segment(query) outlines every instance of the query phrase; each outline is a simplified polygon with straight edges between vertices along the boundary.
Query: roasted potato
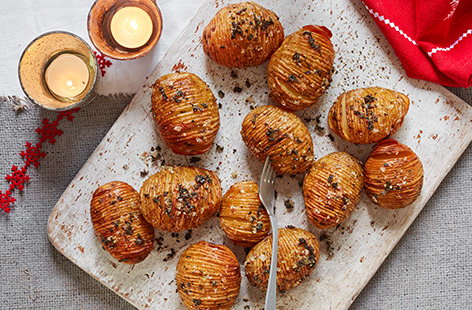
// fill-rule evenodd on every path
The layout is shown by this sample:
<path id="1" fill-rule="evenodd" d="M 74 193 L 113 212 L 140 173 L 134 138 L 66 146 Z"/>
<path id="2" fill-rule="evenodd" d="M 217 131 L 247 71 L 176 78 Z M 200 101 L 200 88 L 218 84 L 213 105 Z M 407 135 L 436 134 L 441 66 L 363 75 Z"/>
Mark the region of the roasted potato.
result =
<path id="1" fill-rule="evenodd" d="M 242 68 L 261 64 L 266 61 L 281 44 L 284 38 L 284 31 L 277 15 L 273 12 L 253 2 L 243 2 L 241 3 L 231 4 L 221 9 L 204 29 L 202 40 L 204 52 L 214 61 L 223 66 L 234 68 Z"/>
<path id="2" fill-rule="evenodd" d="M 165 167 L 159 172 L 149 177 L 142 186 L 140 192 L 142 202 L 141 206 L 141 210 L 144 216 L 150 224 L 156 228 L 167 231 L 178 232 L 198 227 L 204 222 L 214 215 L 219 211 L 222 193 L 220 182 L 217 176 L 214 172 L 205 169 L 193 167 Z"/>
<path id="3" fill-rule="evenodd" d="M 417 199 L 421 192 L 424 175 L 422 163 L 416 154 L 408 147 L 392 139 L 386 139 L 377 144 L 369 156 L 365 164 L 365 190 L 368 196 L 373 202 L 382 207 L 393 209 L 402 208 L 407 206 Z"/>
<path id="4" fill-rule="evenodd" d="M 167 146 L 175 153 L 183 155 L 195 155 L 202 154 L 210 149 L 217 134 L 220 125 L 218 107 L 215 97 L 206 83 L 193 73 L 173 73 L 165 75 L 158 79 L 152 86 L 152 109 L 154 118 L 159 132 Z"/>
<path id="5" fill-rule="evenodd" d="M 376 143 L 394 133 L 402 125 L 403 120 L 409 109 L 410 101 L 406 95 L 392 90 L 378 87 L 369 87 L 348 91 L 339 96 L 329 111 L 328 120 L 328 124 L 331 130 L 345 140 L 353 143 L 362 144 Z"/>
<path id="6" fill-rule="evenodd" d="M 236 257 L 229 248 L 223 245 L 217 245 L 205 241 L 201 241 L 192 245 L 182 253 L 177 264 L 177 270 L 176 279 L 177 289 L 185 306 L 189 309 L 210 309 L 218 310 L 231 309 L 239 293 L 241 280 L 240 267 Z"/>
<path id="7" fill-rule="evenodd" d="M 268 68 L 268 82 L 271 98 L 277 103 L 290 110 L 298 110 L 306 108 L 316 103 L 318 99 L 330 85 L 332 77 L 335 53 L 330 39 L 332 36 L 330 30 L 323 26 L 317 26 L 309 25 L 288 36 L 277 51 L 271 56 Z"/>
<path id="8" fill-rule="evenodd" d="M 307 128 L 300 118 L 294 114 L 277 107 L 268 105 L 259 107 L 251 111 L 244 119 L 241 132 L 243 140 L 254 156 L 260 160 L 264 160 L 269 155 L 274 169 L 278 174 L 300 174 L 305 172 L 311 167 L 314 155 L 313 150 L 313 142 L 310 134 Z"/>
<path id="9" fill-rule="evenodd" d="M 224 195 L 221 203 L 220 218 L 221 227 L 231 241 L 238 245 L 245 247 L 251 247 L 255 245 L 263 239 L 269 234 L 271 226 L 269 217 L 259 198 L 257 183 L 245 181 L 234 184 Z"/>
<path id="10" fill-rule="evenodd" d="M 101 186 L 94 191 L 90 206 L 91 219 L 95 233 L 104 248 L 116 259 L 120 262 L 131 264 L 135 264 L 144 260 L 149 254 L 153 248 L 153 243 L 155 235 L 153 227 L 145 220 L 140 211 L 140 198 L 138 192 L 132 187 L 124 182 L 114 181 Z"/>
<path id="11" fill-rule="evenodd" d="M 279 291 L 284 292 L 299 285 L 314 270 L 319 259 L 319 243 L 316 237 L 311 233 L 305 230 L 293 227 L 279 229 L 279 246 L 277 276 L 277 287 Z M 272 247 L 272 236 L 270 235 L 252 249 L 248 254 L 245 263 L 245 273 L 250 283 L 261 288 L 262 290 L 266 290 L 268 284 Z"/>
<path id="12" fill-rule="evenodd" d="M 360 200 L 360 195 L 364 182 L 364 177 L 362 164 L 353 156 L 344 152 L 336 152 L 325 156 L 315 162 L 305 178 L 303 186 L 303 192 L 306 208 L 306 213 L 310 222 L 319 228 L 323 229 L 333 227 L 344 221 L 351 213 Z"/>

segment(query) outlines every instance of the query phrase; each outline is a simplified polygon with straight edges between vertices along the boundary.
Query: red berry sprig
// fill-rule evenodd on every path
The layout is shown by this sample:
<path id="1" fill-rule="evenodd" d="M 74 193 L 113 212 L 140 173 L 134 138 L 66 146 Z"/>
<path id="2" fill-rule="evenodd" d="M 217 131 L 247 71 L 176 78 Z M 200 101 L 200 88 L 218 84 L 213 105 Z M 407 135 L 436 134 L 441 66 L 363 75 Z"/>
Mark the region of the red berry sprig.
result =
<path id="1" fill-rule="evenodd" d="M 25 164 L 21 167 L 13 165 L 11 169 L 11 173 L 4 178 L 10 183 L 9 190 L 4 192 L 0 191 L 0 208 L 5 212 L 9 213 L 13 204 L 16 200 L 12 195 L 13 191 L 16 189 L 20 191 L 24 190 L 25 183 L 31 179 L 27 174 L 28 169 L 32 166 L 39 167 L 41 159 L 45 157 L 47 153 L 42 150 L 45 143 L 55 144 L 56 138 L 62 135 L 63 131 L 57 128 L 61 121 L 65 119 L 71 122 L 74 118 L 73 113 L 74 113 L 80 110 L 78 108 L 58 113 L 56 119 L 51 122 L 45 117 L 42 122 L 42 126 L 35 130 L 39 137 L 39 142 L 34 144 L 30 142 L 25 142 L 25 150 L 21 151 L 20 154 Z"/>

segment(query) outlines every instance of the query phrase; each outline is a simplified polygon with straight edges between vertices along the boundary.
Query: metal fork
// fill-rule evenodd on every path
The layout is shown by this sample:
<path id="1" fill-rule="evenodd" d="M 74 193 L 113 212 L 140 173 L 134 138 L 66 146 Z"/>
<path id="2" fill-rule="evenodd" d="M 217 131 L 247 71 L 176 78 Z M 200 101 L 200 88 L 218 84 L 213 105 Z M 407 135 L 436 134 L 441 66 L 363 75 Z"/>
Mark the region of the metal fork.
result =
<path id="1" fill-rule="evenodd" d="M 267 156 L 259 182 L 259 198 L 267 211 L 269 216 L 272 230 L 272 250 L 270 270 L 268 285 L 266 293 L 265 310 L 276 310 L 276 295 L 277 285 L 276 281 L 277 271 L 278 245 L 278 227 L 274 207 L 275 193 L 274 188 L 275 176 L 275 171 L 273 170 L 269 156 Z"/>

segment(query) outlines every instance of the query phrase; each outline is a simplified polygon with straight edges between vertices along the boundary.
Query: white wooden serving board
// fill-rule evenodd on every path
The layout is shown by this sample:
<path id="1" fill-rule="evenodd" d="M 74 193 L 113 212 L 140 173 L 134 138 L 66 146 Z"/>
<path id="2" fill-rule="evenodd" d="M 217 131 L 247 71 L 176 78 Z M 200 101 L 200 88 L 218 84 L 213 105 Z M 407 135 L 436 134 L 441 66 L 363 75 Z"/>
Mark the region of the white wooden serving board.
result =
<path id="1" fill-rule="evenodd" d="M 321 113 L 321 126 L 326 127 L 326 115 L 331 104 L 344 90 L 375 85 L 394 89 L 406 93 L 413 101 L 403 126 L 394 137 L 412 148 L 422 160 L 425 170 L 425 181 L 421 196 L 414 204 L 402 210 L 395 211 L 378 208 L 363 197 L 358 207 L 347 221 L 335 229 L 321 231 L 307 223 L 300 186 L 303 176 L 277 178 L 277 215 L 282 226 L 290 224 L 310 230 L 322 239 L 322 256 L 317 268 L 300 286 L 280 296 L 278 309 L 346 309 L 360 292 L 413 221 L 472 139 L 472 108 L 442 87 L 431 83 L 407 78 L 398 60 L 360 1 L 354 0 L 284 1 L 258 0 L 259 3 L 275 11 L 279 15 L 287 35 L 305 24 L 320 24 L 329 27 L 333 33 L 333 42 L 337 53 L 333 83 L 316 107 L 298 113 L 302 118 L 315 117 Z M 49 219 L 48 232 L 51 242 L 60 252 L 85 271 L 138 308 L 166 309 L 183 309 L 174 280 L 176 263 L 180 254 L 188 245 L 203 239 L 209 241 L 228 245 L 236 254 L 242 265 L 245 257 L 244 249 L 235 246 L 224 236 L 216 217 L 194 231 L 188 241 L 182 232 L 177 236 L 162 232 L 156 232 L 164 241 L 144 262 L 133 266 L 118 263 L 103 249 L 94 234 L 90 219 L 89 206 L 91 195 L 97 186 L 113 180 L 127 181 L 138 190 L 144 180 L 139 171 L 147 170 L 152 174 L 159 170 L 162 160 L 153 162 L 146 155 L 152 147 L 161 146 L 161 154 L 167 165 L 191 165 L 190 158 L 173 154 L 165 146 L 156 133 L 151 115 L 150 86 L 158 77 L 175 69 L 186 70 L 198 74 L 208 83 L 215 94 L 221 89 L 226 95 L 220 102 L 221 128 L 215 143 L 225 148 L 222 152 L 213 147 L 196 165 L 210 169 L 218 169 L 224 192 L 236 181 L 257 180 L 262 165 L 249 154 L 241 139 L 239 132 L 243 118 L 250 110 L 250 105 L 257 106 L 270 103 L 266 85 L 266 65 L 236 70 L 238 78 L 230 78 L 230 69 L 219 67 L 204 55 L 200 41 L 202 30 L 219 8 L 227 4 L 227 0 L 205 1 L 187 28 L 147 80 L 147 84 L 137 94 L 59 200 Z M 316 158 L 337 150 L 348 151 L 364 161 L 372 146 L 355 146 L 342 141 L 336 136 L 333 143 L 326 134 L 316 134 L 314 121 L 307 124 L 314 137 Z M 241 291 L 235 309 L 262 309 L 263 296 L 259 290 L 250 286 L 244 276 Z M 283 203 L 289 197 L 295 202 L 295 209 L 289 213 Z M 244 88 L 240 94 L 232 92 L 235 85 Z M 166 260 L 172 248 L 178 253 L 174 257 Z M 246 78 L 252 83 L 249 89 L 245 84 Z"/>

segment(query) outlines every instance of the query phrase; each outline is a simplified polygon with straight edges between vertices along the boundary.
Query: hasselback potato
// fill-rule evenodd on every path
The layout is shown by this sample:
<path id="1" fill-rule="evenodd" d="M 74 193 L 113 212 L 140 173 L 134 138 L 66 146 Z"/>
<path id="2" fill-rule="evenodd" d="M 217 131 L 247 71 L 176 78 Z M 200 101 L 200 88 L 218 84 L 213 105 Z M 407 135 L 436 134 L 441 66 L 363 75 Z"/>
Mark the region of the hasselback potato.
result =
<path id="1" fill-rule="evenodd" d="M 320 229 L 333 227 L 344 221 L 351 213 L 360 200 L 360 195 L 364 182 L 363 168 L 360 162 L 356 158 L 349 154 L 344 152 L 336 152 L 325 156 L 315 162 L 305 178 L 303 186 L 303 193 L 306 207 L 306 211 L 309 221 Z"/>
<path id="2" fill-rule="evenodd" d="M 166 145 L 175 153 L 185 155 L 196 155 L 205 153 L 211 147 L 216 136 L 220 125 L 218 107 L 215 97 L 207 84 L 194 74 L 185 72 L 183 73 L 172 73 L 161 77 L 152 85 L 152 109 L 154 118 L 158 129 Z"/>
<path id="3" fill-rule="evenodd" d="M 320 26 L 308 25 L 287 37 L 277 51 L 271 56 L 268 68 L 268 82 L 271 98 L 277 103 L 290 110 L 298 110 L 306 108 L 316 103 L 318 99 L 330 85 L 332 76 L 335 53 L 330 39 L 332 35 L 330 31 L 324 26 Z"/>
<path id="4" fill-rule="evenodd" d="M 263 239 L 269 234 L 271 226 L 269 217 L 259 198 L 257 183 L 245 181 L 234 184 L 224 195 L 221 204 L 220 217 L 220 221 L 223 231 L 227 234 L 228 238 L 238 245 L 245 247 L 251 247 L 255 245 Z"/>
<path id="5" fill-rule="evenodd" d="M 253 2 L 243 2 L 241 3 L 231 4 L 221 9 L 204 29 L 202 38 L 203 48 L 206 54 L 214 61 L 223 66 L 235 68 L 240 68 L 258 65 L 266 61 L 281 44 L 284 38 L 284 31 L 277 15 L 273 12 Z"/>
<path id="6" fill-rule="evenodd" d="M 260 160 L 264 160 L 269 155 L 274 169 L 278 174 L 298 174 L 303 173 L 311 167 L 314 155 L 313 152 L 313 142 L 310 134 L 307 128 L 300 118 L 294 114 L 277 107 L 268 105 L 259 107 L 251 111 L 244 119 L 241 132 L 243 140 L 254 156 Z"/>
<path id="7" fill-rule="evenodd" d="M 422 189 L 424 173 L 422 163 L 416 154 L 408 147 L 392 139 L 386 139 L 377 144 L 368 158 L 365 164 L 365 190 L 369 198 L 378 205 L 386 208 L 395 209 L 405 207 L 415 201 L 420 194 Z"/>
<path id="8" fill-rule="evenodd" d="M 182 253 L 177 264 L 176 282 L 178 291 L 185 306 L 189 309 L 208 309 L 220 310 L 231 309 L 239 293 L 241 278 L 240 267 L 236 257 L 227 246 L 213 244 L 205 241 L 201 241 L 192 245 Z"/>
<path id="9" fill-rule="evenodd" d="M 121 262 L 132 264 L 138 263 L 144 260 L 149 254 L 153 248 L 153 243 L 155 234 L 152 226 L 145 220 L 140 211 L 140 198 L 138 192 L 131 186 L 123 182 L 114 181 L 101 186 L 94 191 L 90 206 L 91 219 L 95 233 L 104 248 L 116 259 Z"/>
<path id="10" fill-rule="evenodd" d="M 376 143 L 394 133 L 402 124 L 403 120 L 409 109 L 410 101 L 406 95 L 392 90 L 378 87 L 369 87 L 348 91 L 339 96 L 329 111 L 328 124 L 331 130 L 345 140 L 353 143 L 364 144 Z"/>
<path id="11" fill-rule="evenodd" d="M 305 230 L 293 227 L 279 229 L 279 250 L 278 255 L 277 286 L 278 290 L 284 292 L 299 285 L 314 270 L 319 259 L 319 243 L 316 237 L 311 233 Z M 271 258 L 272 245 L 271 234 L 252 249 L 248 254 L 245 263 L 245 273 L 250 283 L 265 290 L 268 282 Z"/>
<path id="12" fill-rule="evenodd" d="M 214 215 L 219 211 L 222 192 L 220 182 L 217 176 L 214 172 L 205 169 L 193 167 L 165 167 L 159 172 L 149 177 L 144 183 L 141 188 L 140 193 L 142 201 L 141 210 L 148 222 L 156 228 L 167 231 L 177 232 L 197 227 Z"/>

